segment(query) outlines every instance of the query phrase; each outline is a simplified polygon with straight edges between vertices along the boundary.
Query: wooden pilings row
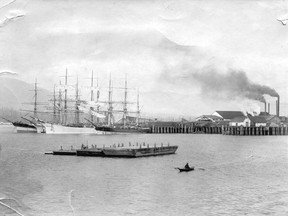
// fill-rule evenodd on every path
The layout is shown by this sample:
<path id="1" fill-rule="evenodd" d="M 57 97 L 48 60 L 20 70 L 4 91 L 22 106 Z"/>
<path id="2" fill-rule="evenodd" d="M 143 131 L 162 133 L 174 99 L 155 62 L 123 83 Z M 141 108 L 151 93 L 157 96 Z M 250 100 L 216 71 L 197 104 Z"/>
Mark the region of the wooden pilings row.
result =
<path id="1" fill-rule="evenodd" d="M 151 129 L 151 133 L 164 134 L 170 134 L 183 133 L 188 134 L 192 133 L 196 134 L 200 133 L 205 134 L 213 134 L 234 135 L 252 136 L 257 135 L 288 135 L 288 127 L 251 127 L 233 126 L 211 127 L 188 126 L 184 125 L 174 126 L 155 126 L 153 125 Z"/>
<path id="2" fill-rule="evenodd" d="M 199 127 L 182 125 L 180 126 L 152 126 L 151 132 L 154 133 L 166 134 L 183 133 L 200 133 L 217 134 L 221 134 L 222 130 L 222 128 L 220 127 Z"/>
<path id="3" fill-rule="evenodd" d="M 223 127 L 222 130 L 222 134 L 225 135 L 246 135 L 250 136 L 259 135 L 288 135 L 288 127 Z"/>

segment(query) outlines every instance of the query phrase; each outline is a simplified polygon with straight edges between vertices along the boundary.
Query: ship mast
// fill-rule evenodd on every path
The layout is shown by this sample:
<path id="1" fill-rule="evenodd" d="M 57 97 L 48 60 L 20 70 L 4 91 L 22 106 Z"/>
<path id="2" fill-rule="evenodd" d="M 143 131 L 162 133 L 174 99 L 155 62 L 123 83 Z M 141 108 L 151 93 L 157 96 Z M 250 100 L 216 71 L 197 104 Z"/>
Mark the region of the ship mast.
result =
<path id="1" fill-rule="evenodd" d="M 79 94 L 78 79 L 78 75 L 77 75 L 76 90 L 76 95 L 75 110 L 76 108 L 75 117 L 75 123 L 78 124 L 79 124 L 80 120 L 79 113 L 79 107 L 78 109 L 79 101 Z"/>
<path id="2" fill-rule="evenodd" d="M 67 122 L 67 68 L 66 68 L 65 83 L 65 89 L 64 104 L 64 124 L 68 123 Z"/>
<path id="3" fill-rule="evenodd" d="M 98 72 L 97 75 L 97 95 L 96 99 L 97 105 L 97 113 L 99 113 L 99 105 L 98 105 L 100 94 L 98 83 Z M 96 116 L 96 125 L 98 123 L 98 119 Z"/>
<path id="4" fill-rule="evenodd" d="M 54 83 L 53 97 L 53 120 L 55 124 L 56 121 L 56 86 Z"/>
<path id="5" fill-rule="evenodd" d="M 127 72 L 125 75 L 125 90 L 124 97 L 123 112 L 123 120 L 124 128 L 126 128 L 127 120 Z"/>
<path id="6" fill-rule="evenodd" d="M 94 78 L 93 74 L 94 76 L 93 71 L 92 69 L 91 83 L 91 100 L 90 98 L 91 102 L 94 101 L 94 90 L 93 92 L 94 88 L 93 90 L 94 84 L 93 78 L 94 80 L 93 76 Z M 91 113 L 91 120 L 93 123 L 93 116 Z M 91 108 L 92 112 L 94 109 L 92 106 Z"/>
<path id="7" fill-rule="evenodd" d="M 138 87 L 137 98 L 137 114 L 136 123 L 138 127 L 139 125 L 140 114 L 139 99 L 139 89 Z"/>
<path id="8" fill-rule="evenodd" d="M 112 113 L 113 109 L 112 102 L 112 89 L 111 76 L 111 72 L 110 74 L 109 84 L 109 88 L 108 103 L 108 107 L 109 105 L 108 110 L 108 126 L 111 126 L 112 122 Z"/>
<path id="9" fill-rule="evenodd" d="M 58 103 L 59 117 L 59 124 L 63 124 L 63 118 L 62 114 L 63 116 L 62 109 L 62 93 L 61 88 L 59 88 L 59 95 L 58 96 L 59 100 L 58 98 L 59 104 Z M 60 82 L 60 86 L 61 86 L 61 80 Z"/>
<path id="10" fill-rule="evenodd" d="M 37 117 L 37 79 L 36 77 L 35 81 L 34 96 L 34 100 L 35 98 L 34 103 L 34 117 Z"/>

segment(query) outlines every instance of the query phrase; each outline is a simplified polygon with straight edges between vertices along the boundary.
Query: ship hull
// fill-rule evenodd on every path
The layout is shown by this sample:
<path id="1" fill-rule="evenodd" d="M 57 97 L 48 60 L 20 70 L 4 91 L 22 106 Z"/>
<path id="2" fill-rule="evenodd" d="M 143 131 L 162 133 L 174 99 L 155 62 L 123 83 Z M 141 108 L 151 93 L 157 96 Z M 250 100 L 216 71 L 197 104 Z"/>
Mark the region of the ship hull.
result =
<path id="1" fill-rule="evenodd" d="M 16 126 L 16 132 L 19 133 L 37 133 L 37 129 L 36 128 L 26 127 Z"/>
<path id="2" fill-rule="evenodd" d="M 12 123 L 16 129 L 16 132 L 19 133 L 37 133 L 37 128 L 33 125 L 20 122 L 14 122 Z"/>
<path id="3" fill-rule="evenodd" d="M 107 134 L 122 134 L 139 133 L 148 133 L 150 132 L 150 128 L 117 128 L 101 126 L 95 126 L 95 130 L 98 131 L 105 132 Z"/>
<path id="4" fill-rule="evenodd" d="M 100 132 L 95 130 L 93 127 L 82 127 L 66 126 L 54 124 L 48 124 L 46 123 L 42 125 L 46 128 L 45 129 L 46 134 L 104 134 Z"/>

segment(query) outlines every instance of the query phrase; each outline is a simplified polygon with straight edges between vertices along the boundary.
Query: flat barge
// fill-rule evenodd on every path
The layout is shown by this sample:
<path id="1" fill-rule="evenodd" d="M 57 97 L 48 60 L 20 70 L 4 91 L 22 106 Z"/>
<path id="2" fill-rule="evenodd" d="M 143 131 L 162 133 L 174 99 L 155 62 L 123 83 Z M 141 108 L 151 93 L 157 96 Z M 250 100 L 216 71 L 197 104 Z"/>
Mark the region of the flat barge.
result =
<path id="1" fill-rule="evenodd" d="M 104 157 L 105 155 L 103 151 L 103 149 L 99 148 L 90 148 L 86 149 L 82 149 L 76 150 L 76 155 L 79 156 L 87 156 L 100 157 Z"/>
<path id="2" fill-rule="evenodd" d="M 164 146 L 166 147 L 160 146 L 162 147 L 158 147 L 136 148 L 105 148 L 102 150 L 106 157 L 125 157 L 132 158 L 141 157 L 154 156 L 163 155 L 174 154 L 178 148 L 178 146 Z"/>
<path id="3" fill-rule="evenodd" d="M 67 156 L 72 155 L 76 155 L 76 150 L 58 150 L 56 151 L 52 151 L 52 154 L 55 155 L 69 155 Z"/>
<path id="4" fill-rule="evenodd" d="M 108 148 L 102 147 L 104 148 L 94 148 L 96 147 L 89 148 L 87 147 L 79 149 L 63 150 L 62 147 L 59 151 L 54 151 L 49 154 L 58 155 L 71 155 L 82 156 L 103 157 L 116 157 L 133 158 L 142 157 L 155 156 L 173 154 L 177 151 L 178 147 L 177 145 L 171 146 L 168 143 L 168 146 L 164 146 L 162 145 L 158 147 L 155 144 L 154 147 L 149 147 L 149 145 L 144 146 L 134 147 L 130 146 L 129 148 L 123 147 L 125 146 L 120 147 L 116 147 L 116 146 Z"/>

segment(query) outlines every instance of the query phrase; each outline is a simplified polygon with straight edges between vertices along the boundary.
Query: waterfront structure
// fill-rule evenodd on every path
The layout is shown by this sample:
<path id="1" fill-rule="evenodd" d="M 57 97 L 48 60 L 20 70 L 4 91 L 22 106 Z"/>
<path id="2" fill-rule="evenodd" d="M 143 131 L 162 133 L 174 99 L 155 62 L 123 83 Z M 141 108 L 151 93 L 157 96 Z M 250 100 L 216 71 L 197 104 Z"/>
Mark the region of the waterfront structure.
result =
<path id="1" fill-rule="evenodd" d="M 238 116 L 240 117 L 236 117 L 232 119 L 229 123 L 229 126 L 239 126 L 250 127 L 251 123 L 250 117 L 249 119 L 247 116 Z"/>
<path id="2" fill-rule="evenodd" d="M 201 116 L 200 116 L 196 118 L 195 117 L 195 121 L 206 121 L 215 122 L 221 121 L 225 120 L 221 117 L 217 115 L 203 115 Z"/>
<path id="3" fill-rule="evenodd" d="M 267 126 L 267 122 L 265 118 L 261 116 L 253 116 L 249 114 L 248 113 L 248 118 L 249 118 L 251 122 L 250 125 L 252 126 L 259 127 L 263 127 Z"/>
<path id="4" fill-rule="evenodd" d="M 223 118 L 223 120 L 229 121 L 237 117 L 242 117 L 246 115 L 243 112 L 239 111 L 216 111 L 211 114 L 222 118 Z"/>
<path id="5" fill-rule="evenodd" d="M 281 119 L 276 115 L 258 115 L 260 116 L 264 118 L 265 118 L 265 119 L 267 123 L 268 124 L 275 123 L 273 124 L 279 125 L 281 123 Z"/>

